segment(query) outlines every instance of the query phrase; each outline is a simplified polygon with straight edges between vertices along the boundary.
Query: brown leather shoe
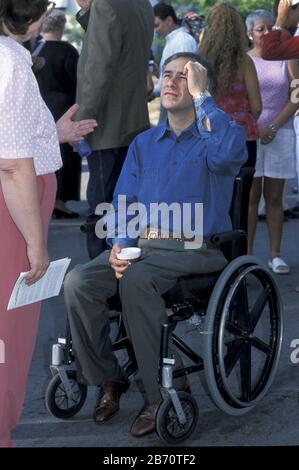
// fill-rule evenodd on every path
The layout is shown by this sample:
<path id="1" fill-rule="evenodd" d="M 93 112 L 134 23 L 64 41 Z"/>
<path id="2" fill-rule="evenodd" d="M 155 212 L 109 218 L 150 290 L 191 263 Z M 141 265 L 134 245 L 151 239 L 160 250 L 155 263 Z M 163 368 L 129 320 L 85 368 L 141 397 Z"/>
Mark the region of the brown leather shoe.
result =
<path id="1" fill-rule="evenodd" d="M 121 395 L 126 392 L 129 387 L 129 381 L 107 381 L 102 385 L 98 399 L 93 416 L 93 418 L 96 424 L 100 424 L 105 422 L 109 420 L 119 409 L 119 403 Z"/>
<path id="2" fill-rule="evenodd" d="M 134 437 L 141 437 L 148 434 L 152 433 L 156 430 L 155 419 L 156 421 L 156 416 L 160 403 L 161 402 L 144 407 L 135 419 L 132 425 L 130 433 Z"/>

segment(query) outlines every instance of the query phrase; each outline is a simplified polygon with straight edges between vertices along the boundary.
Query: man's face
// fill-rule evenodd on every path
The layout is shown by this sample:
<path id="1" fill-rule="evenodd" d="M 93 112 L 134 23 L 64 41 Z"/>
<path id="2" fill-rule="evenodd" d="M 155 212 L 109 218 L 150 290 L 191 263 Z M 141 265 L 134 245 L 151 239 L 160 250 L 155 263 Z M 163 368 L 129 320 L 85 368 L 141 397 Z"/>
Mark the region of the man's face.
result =
<path id="1" fill-rule="evenodd" d="M 164 108 L 169 111 L 173 112 L 186 110 L 189 111 L 193 108 L 193 100 L 188 90 L 187 77 L 184 73 L 184 66 L 190 60 L 186 58 L 179 58 L 167 64 L 164 69 L 161 90 L 161 101 Z"/>
<path id="2" fill-rule="evenodd" d="M 164 38 L 165 37 L 168 35 L 171 30 L 171 26 L 170 25 L 171 21 L 171 17 L 168 17 L 164 20 L 163 20 L 157 16 L 155 16 L 155 24 L 154 29 L 155 33 Z"/>

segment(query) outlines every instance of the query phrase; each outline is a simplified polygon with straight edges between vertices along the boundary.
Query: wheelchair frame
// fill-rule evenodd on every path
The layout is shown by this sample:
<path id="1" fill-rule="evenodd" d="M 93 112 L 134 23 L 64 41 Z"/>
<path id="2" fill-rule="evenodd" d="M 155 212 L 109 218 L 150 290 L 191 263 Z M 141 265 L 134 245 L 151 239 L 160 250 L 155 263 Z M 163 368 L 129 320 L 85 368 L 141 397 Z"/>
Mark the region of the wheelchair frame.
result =
<path id="1" fill-rule="evenodd" d="M 280 355 L 283 333 L 283 308 L 278 288 L 271 274 L 256 258 L 247 256 L 238 256 L 240 238 L 247 235 L 239 229 L 241 205 L 242 181 L 244 177 L 252 174 L 252 170 L 243 168 L 235 180 L 234 193 L 231 212 L 234 230 L 214 235 L 210 240 L 216 245 L 226 248 L 226 256 L 232 260 L 221 272 L 214 275 L 214 281 L 210 287 L 212 293 L 209 299 L 193 295 L 178 302 L 166 304 L 172 311 L 167 323 L 162 325 L 161 336 L 159 374 L 158 374 L 162 401 L 156 416 L 156 429 L 161 439 L 167 444 L 177 444 L 183 442 L 194 432 L 198 418 L 198 406 L 191 394 L 181 391 L 177 392 L 173 386 L 173 379 L 205 370 L 205 378 L 208 392 L 218 408 L 231 415 L 242 415 L 253 409 L 256 404 L 265 396 L 274 379 Z M 46 405 L 49 412 L 56 417 L 67 419 L 76 414 L 84 404 L 87 394 L 87 386 L 76 381 L 76 374 L 72 366 L 74 359 L 70 329 L 67 322 L 66 337 L 58 340 L 58 344 L 53 345 L 51 370 L 53 377 L 46 392 Z M 202 357 L 173 332 L 178 322 L 189 319 L 195 314 L 204 320 L 202 335 L 204 348 Z M 117 298 L 117 305 L 113 305 L 114 311 L 110 320 L 118 322 L 118 334 L 113 343 L 113 350 L 118 351 L 124 349 L 128 352 L 128 361 L 125 367 L 126 373 L 130 376 L 138 369 L 132 346 L 127 336 L 121 313 L 120 302 Z M 169 354 L 168 350 L 170 335 L 175 347 L 194 363 L 178 370 L 174 370 L 175 361 Z M 263 359 L 257 376 L 252 377 L 253 348 Z M 268 325 L 270 331 L 264 339 L 254 333 L 262 321 Z M 60 406 L 55 397 L 57 392 L 65 394 L 66 407 Z M 241 376 L 234 379 L 239 366 Z M 256 299 L 253 284 L 258 292 Z"/>

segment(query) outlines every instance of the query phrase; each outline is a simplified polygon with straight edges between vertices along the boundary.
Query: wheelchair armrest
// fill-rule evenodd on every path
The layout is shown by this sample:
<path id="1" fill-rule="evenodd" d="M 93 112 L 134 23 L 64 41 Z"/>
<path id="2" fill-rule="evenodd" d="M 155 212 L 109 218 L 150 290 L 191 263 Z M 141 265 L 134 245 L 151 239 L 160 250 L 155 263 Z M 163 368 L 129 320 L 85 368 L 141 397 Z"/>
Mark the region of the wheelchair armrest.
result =
<path id="1" fill-rule="evenodd" d="M 243 237 L 247 237 L 246 233 L 242 230 L 234 230 L 232 231 L 228 231 L 215 234 L 210 237 L 211 242 L 215 245 L 218 246 L 223 243 L 231 242 L 237 240 L 238 240 Z"/>

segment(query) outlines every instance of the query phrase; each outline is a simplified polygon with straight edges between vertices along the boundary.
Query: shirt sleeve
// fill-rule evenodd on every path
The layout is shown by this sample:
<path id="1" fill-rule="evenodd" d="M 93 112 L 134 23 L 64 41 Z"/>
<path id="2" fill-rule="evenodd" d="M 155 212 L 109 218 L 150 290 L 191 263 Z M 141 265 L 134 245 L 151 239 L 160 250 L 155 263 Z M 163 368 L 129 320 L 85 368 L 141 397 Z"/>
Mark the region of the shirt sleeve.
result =
<path id="1" fill-rule="evenodd" d="M 299 59 L 299 36 L 291 37 L 287 31 L 283 30 L 277 30 L 269 33 L 263 36 L 263 41 L 262 58 L 266 60 L 284 60 Z"/>
<path id="2" fill-rule="evenodd" d="M 39 95 L 38 87 L 29 65 L 24 63 L 14 63 L 10 57 L 5 57 L 5 66 L 2 70 L 0 84 L 0 158 L 16 159 L 19 158 L 34 158 L 34 143 L 40 116 L 38 99 Z"/>
<path id="3" fill-rule="evenodd" d="M 217 107 L 212 97 L 207 97 L 203 102 L 199 99 L 194 100 L 198 130 L 200 135 L 205 141 L 207 166 L 211 172 L 224 175 L 237 175 L 242 165 L 247 159 L 246 134 L 243 128 L 230 119 L 229 115 Z M 211 131 L 206 130 L 204 124 L 204 118 L 208 117 L 211 127 Z"/>

